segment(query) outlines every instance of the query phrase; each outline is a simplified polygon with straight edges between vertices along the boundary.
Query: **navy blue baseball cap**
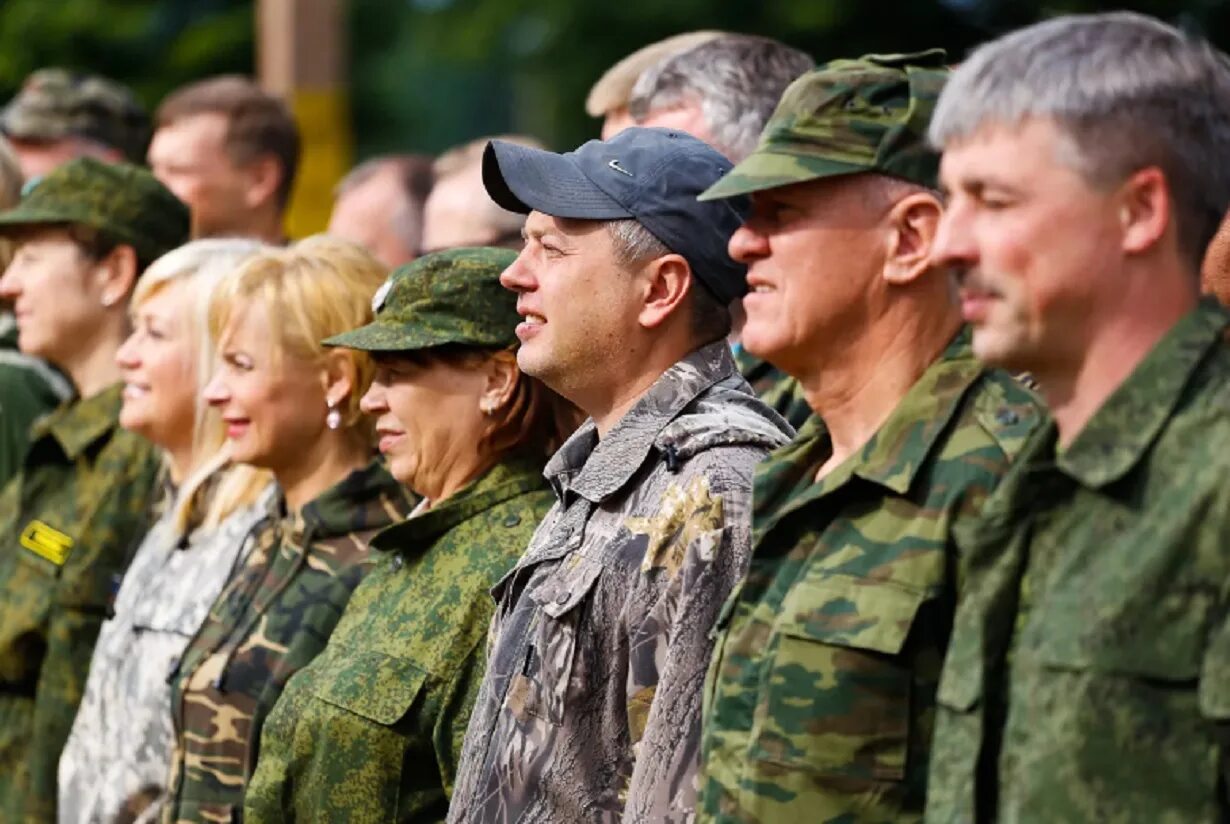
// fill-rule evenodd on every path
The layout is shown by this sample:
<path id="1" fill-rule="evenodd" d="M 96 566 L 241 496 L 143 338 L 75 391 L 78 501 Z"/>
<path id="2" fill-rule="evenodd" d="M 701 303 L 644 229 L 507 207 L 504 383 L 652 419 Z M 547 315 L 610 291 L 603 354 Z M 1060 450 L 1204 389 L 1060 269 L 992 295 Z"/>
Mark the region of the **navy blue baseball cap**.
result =
<path id="1" fill-rule="evenodd" d="M 503 209 L 523 214 L 534 210 L 559 218 L 599 220 L 634 219 L 672 251 L 686 258 L 696 279 L 724 304 L 747 293 L 746 268 L 729 257 L 727 249 L 730 238 L 743 222 L 749 209 L 746 198 L 701 202 L 696 197 L 732 170 L 732 164 L 711 146 L 685 133 L 668 129 L 636 127 L 624 130 L 607 141 L 591 140 L 572 152 L 560 154 L 497 140 L 488 143 L 483 158 L 483 182 L 490 197 Z"/>

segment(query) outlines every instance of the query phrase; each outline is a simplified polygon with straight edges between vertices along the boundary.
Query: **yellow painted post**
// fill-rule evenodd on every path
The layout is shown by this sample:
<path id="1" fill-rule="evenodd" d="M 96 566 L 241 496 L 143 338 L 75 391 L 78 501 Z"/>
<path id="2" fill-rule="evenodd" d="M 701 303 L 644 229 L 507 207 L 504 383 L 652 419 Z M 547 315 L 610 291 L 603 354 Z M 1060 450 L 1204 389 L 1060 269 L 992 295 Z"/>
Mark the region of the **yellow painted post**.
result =
<path id="1" fill-rule="evenodd" d="M 257 60 L 259 80 L 266 90 L 284 97 L 292 107 L 302 134 L 302 156 L 288 214 L 286 230 L 291 239 L 322 231 L 328 222 L 334 186 L 351 166 L 353 150 L 347 90 L 347 35 L 344 0 L 258 0 L 256 25 L 258 49 Z"/>

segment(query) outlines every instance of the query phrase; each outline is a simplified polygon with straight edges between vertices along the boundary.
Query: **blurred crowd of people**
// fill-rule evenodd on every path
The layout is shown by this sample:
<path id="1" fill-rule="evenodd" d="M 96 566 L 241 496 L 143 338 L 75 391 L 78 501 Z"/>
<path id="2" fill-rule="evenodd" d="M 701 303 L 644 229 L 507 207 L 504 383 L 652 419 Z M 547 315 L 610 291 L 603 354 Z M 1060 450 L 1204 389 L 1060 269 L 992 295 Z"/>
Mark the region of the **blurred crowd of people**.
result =
<path id="1" fill-rule="evenodd" d="M 1230 297 L 1230 59 L 1204 41 L 1149 17 L 1122 12 L 1054 18 L 981 45 L 959 64 L 938 48 L 906 54 L 811 56 L 767 37 L 699 30 L 645 46 L 598 78 L 585 105 L 602 137 L 561 153 L 524 134 L 480 137 L 434 157 L 411 153 L 366 159 L 338 184 L 327 232 L 294 240 L 282 228 L 300 157 L 300 133 L 286 104 L 243 76 L 211 77 L 171 93 L 150 117 L 128 89 L 110 79 L 49 68 L 33 73 L 0 115 L 0 629 L 0 820 L 7 822 L 889 822 L 1224 821 L 1230 818 L 1230 513 L 1217 439 L 1230 435 L 1230 315 L 1216 296 Z"/>

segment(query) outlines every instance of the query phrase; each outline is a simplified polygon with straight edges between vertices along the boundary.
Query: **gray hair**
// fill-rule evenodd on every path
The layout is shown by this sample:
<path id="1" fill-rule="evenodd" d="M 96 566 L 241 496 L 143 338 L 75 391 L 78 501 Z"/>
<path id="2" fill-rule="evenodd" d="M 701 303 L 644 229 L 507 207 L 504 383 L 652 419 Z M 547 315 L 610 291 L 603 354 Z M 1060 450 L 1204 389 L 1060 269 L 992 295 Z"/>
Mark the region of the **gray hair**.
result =
<path id="1" fill-rule="evenodd" d="M 1141 168 L 1156 166 L 1164 172 L 1173 202 L 1180 252 L 1197 267 L 1230 202 L 1230 66 L 1225 57 L 1206 42 L 1149 17 L 1128 12 L 1059 17 L 1015 32 L 980 47 L 953 74 L 939 100 L 928 131 L 931 142 L 939 149 L 969 137 L 989 123 L 1012 127 L 1032 118 L 1052 119 L 1067 139 L 1062 158 L 1094 186 L 1111 188 Z"/>
<path id="2" fill-rule="evenodd" d="M 672 254 L 672 250 L 635 219 L 618 219 L 605 222 L 617 264 L 626 269 L 630 269 L 656 258 Z M 697 342 L 703 344 L 726 337 L 731 331 L 732 319 L 728 306 L 723 305 L 693 274 L 693 286 L 689 310 L 689 321 L 692 333 Z"/>
<path id="3" fill-rule="evenodd" d="M 667 59 L 642 73 L 635 84 L 629 103 L 629 111 L 636 120 L 643 120 L 652 112 L 692 103 L 699 104 L 705 124 L 715 141 L 715 147 L 734 162 L 741 160 L 755 149 L 759 136 L 787 86 L 798 77 L 814 67 L 814 60 L 808 54 L 770 38 L 748 35 L 723 35 Z"/>

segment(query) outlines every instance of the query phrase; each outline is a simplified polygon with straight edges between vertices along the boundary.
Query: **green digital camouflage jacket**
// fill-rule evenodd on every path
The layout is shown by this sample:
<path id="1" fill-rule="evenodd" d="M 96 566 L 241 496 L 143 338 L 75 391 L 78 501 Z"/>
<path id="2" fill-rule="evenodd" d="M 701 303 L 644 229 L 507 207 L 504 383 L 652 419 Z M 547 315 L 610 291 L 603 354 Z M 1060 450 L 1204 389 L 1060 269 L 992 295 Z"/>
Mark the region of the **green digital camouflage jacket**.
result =
<path id="1" fill-rule="evenodd" d="M 241 568 L 220 595 L 173 673 L 171 706 L 176 735 L 163 822 L 230 822 L 241 813 L 245 785 L 256 762 L 262 724 L 291 676 L 315 658 L 324 647 L 357 584 L 372 566 L 367 544 L 374 533 L 404 517 L 413 506 L 412 496 L 389 475 L 380 461 L 373 461 L 366 469 L 355 472 L 298 511 L 269 521 Z"/>
<path id="2" fill-rule="evenodd" d="M 29 443 L 29 430 L 34 421 L 53 410 L 72 396 L 72 386 L 62 374 L 40 359 L 21 353 L 16 345 L 17 331 L 11 314 L 0 311 L 0 489 L 18 471 Z"/>
<path id="3" fill-rule="evenodd" d="M 959 527 L 956 537 L 966 557 L 966 581 L 941 682 L 927 808 L 928 822 L 1107 822 L 1165 824 L 1230 821 L 1230 456 L 1230 354 L 1223 339 L 1230 314 L 1209 301 L 1183 318 L 1113 393 L 1066 448 L 1059 450 L 1053 425 L 1036 434 L 976 522 Z"/>
<path id="4" fill-rule="evenodd" d="M 1037 399 L 1005 373 L 976 362 L 964 331 L 916 382 L 867 445 L 817 482 L 816 473 L 831 454 L 831 443 L 820 417 L 814 417 L 791 445 L 776 451 L 757 470 L 754 489 L 754 549 L 748 576 L 723 609 L 705 694 L 700 820 L 728 822 L 893 822 L 917 820 L 922 814 L 935 694 L 958 587 L 951 528 L 975 515 L 1042 416 Z"/>
<path id="5" fill-rule="evenodd" d="M 120 388 L 118 384 L 90 398 L 66 405 L 36 423 L 22 468 L 0 494 L 0 608 L 0 821 L 54 821 L 57 765 L 83 691 L 94 644 L 133 549 L 152 523 L 152 507 L 160 461 L 157 452 L 146 441 L 119 428 Z"/>
<path id="6" fill-rule="evenodd" d="M 741 345 L 734 348 L 735 362 L 740 372 L 751 386 L 755 394 L 767 405 L 788 421 L 796 430 L 800 430 L 812 415 L 812 411 L 808 405 L 797 380 L 748 352 Z"/>
<path id="7" fill-rule="evenodd" d="M 288 821 L 423 822 L 444 820 L 452 790 L 466 727 L 485 666 L 485 639 L 494 604 L 487 591 L 513 566 L 554 499 L 542 475 L 542 462 L 515 458 L 497 466 L 455 496 L 376 535 L 371 544 L 384 555 L 356 591 L 323 653 L 290 681 L 264 728 L 260 759 L 246 796 L 245 822 L 275 824 Z"/>

